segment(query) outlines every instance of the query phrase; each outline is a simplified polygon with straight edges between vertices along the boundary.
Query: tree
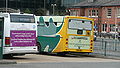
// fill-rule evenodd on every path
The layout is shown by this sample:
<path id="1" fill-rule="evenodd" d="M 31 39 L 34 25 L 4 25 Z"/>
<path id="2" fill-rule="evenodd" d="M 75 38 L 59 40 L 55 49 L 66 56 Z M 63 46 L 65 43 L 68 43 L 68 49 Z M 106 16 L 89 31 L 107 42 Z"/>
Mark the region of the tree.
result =
<path id="1" fill-rule="evenodd" d="M 25 13 L 31 13 L 31 12 L 27 7 L 24 12 Z"/>
<path id="2" fill-rule="evenodd" d="M 35 10 L 34 14 L 39 16 L 43 16 L 47 14 L 46 13 L 47 10 L 43 8 L 37 8 L 39 9 Z"/>

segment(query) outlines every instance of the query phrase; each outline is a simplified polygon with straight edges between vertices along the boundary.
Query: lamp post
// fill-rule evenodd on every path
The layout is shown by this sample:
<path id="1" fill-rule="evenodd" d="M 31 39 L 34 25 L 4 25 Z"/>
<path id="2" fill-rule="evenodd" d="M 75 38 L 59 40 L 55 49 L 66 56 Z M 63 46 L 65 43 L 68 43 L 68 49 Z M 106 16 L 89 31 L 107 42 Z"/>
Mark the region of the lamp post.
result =
<path id="1" fill-rule="evenodd" d="M 51 5 L 53 8 L 53 16 L 54 14 L 56 4 L 51 4 Z"/>
<path id="2" fill-rule="evenodd" d="M 8 0 L 6 0 L 6 14 L 7 12 L 8 4 Z"/>
<path id="3" fill-rule="evenodd" d="M 46 6 L 45 5 L 45 0 L 44 1 L 44 10 Z"/>
<path id="4" fill-rule="evenodd" d="M 45 0 L 44 1 L 44 15 L 46 13 L 45 10 L 46 4 Z"/>

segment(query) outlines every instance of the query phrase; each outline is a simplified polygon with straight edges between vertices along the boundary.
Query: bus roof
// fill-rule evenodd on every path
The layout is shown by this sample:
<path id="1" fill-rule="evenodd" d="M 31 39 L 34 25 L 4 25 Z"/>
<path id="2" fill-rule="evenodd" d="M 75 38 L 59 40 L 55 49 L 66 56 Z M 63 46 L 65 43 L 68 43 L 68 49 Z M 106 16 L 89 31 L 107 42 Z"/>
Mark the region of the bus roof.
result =
<path id="1" fill-rule="evenodd" d="M 73 18 L 77 18 L 75 17 L 83 19 L 92 20 L 93 21 L 95 19 L 86 17 L 78 16 L 66 16 L 64 17 Z"/>
<path id="2" fill-rule="evenodd" d="M 77 17 L 83 19 L 92 20 L 93 22 L 94 19 L 86 17 L 76 16 L 36 16 L 37 20 L 39 20 L 39 17 L 43 17 L 45 22 L 49 22 L 49 19 L 52 18 L 54 22 L 63 22 L 63 21 L 65 17 L 72 18 L 76 18 Z"/>
<path id="3" fill-rule="evenodd" d="M 65 16 L 36 16 L 37 20 L 39 20 L 39 17 L 43 17 L 45 22 L 49 22 L 49 19 L 52 18 L 54 22 L 63 22 L 63 20 Z"/>
<path id="4" fill-rule="evenodd" d="M 0 16 L 4 16 L 4 14 L 10 14 L 21 15 L 33 15 L 35 14 L 30 14 L 22 13 L 24 14 L 18 13 L 0 13 Z"/>
<path id="5" fill-rule="evenodd" d="M 35 14 L 31 14 L 23 13 L 11 13 L 9 14 L 21 15 L 33 15 Z"/>

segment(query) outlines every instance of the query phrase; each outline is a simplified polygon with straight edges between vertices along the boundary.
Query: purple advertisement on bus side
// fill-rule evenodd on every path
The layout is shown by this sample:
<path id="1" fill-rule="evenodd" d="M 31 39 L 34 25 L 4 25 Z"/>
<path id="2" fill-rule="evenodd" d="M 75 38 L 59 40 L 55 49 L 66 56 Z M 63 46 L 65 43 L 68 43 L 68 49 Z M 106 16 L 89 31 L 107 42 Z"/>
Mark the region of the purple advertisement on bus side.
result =
<path id="1" fill-rule="evenodd" d="M 11 37 L 10 43 L 11 41 L 10 45 L 13 46 L 35 46 L 36 44 L 36 31 L 23 31 L 14 30 L 10 31 L 10 39 Z"/>

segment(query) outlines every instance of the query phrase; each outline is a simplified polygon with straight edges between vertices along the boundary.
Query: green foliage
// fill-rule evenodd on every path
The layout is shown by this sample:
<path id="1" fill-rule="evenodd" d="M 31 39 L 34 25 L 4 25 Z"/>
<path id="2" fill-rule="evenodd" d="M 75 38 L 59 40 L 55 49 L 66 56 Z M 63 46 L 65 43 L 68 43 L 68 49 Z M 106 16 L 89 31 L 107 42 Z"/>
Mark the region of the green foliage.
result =
<path id="1" fill-rule="evenodd" d="M 31 12 L 27 7 L 24 12 L 25 13 L 31 13 Z"/>
<path id="2" fill-rule="evenodd" d="M 42 8 L 38 8 L 34 13 L 35 15 L 42 16 L 46 15 L 46 11 L 48 10 Z"/>

